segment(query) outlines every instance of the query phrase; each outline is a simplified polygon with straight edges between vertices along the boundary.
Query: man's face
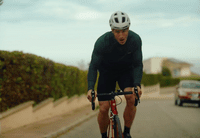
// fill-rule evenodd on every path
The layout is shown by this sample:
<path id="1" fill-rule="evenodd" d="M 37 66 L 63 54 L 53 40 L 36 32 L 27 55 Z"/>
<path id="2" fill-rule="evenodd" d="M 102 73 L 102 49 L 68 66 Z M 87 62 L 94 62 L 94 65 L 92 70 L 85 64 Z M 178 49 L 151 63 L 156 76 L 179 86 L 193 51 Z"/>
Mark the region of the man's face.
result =
<path id="1" fill-rule="evenodd" d="M 124 30 L 120 30 L 114 29 L 112 31 L 116 40 L 120 43 L 118 44 L 124 45 L 126 43 L 128 35 L 129 28 L 128 28 Z"/>

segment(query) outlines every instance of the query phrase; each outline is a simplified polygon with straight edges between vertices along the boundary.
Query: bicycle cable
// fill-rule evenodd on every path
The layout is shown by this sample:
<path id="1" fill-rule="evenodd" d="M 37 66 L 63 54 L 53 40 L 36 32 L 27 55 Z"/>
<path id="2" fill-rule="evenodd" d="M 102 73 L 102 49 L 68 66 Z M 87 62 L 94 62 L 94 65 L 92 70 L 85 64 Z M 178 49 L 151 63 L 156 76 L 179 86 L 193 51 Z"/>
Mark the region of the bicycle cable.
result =
<path id="1" fill-rule="evenodd" d="M 120 105 L 122 103 L 122 99 L 119 95 L 116 97 L 119 97 L 120 101 L 118 104 L 115 105 Z"/>

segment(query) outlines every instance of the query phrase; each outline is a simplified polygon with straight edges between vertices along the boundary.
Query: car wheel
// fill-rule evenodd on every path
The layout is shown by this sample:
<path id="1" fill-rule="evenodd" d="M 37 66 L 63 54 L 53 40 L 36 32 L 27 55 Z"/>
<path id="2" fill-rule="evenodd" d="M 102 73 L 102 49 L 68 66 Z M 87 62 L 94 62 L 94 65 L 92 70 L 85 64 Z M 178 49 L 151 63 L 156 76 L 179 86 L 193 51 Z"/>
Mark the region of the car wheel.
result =
<path id="1" fill-rule="evenodd" d="M 200 103 L 198 103 L 198 107 L 200 108 Z"/>
<path id="2" fill-rule="evenodd" d="M 182 100 L 179 98 L 177 100 L 177 104 L 178 106 L 182 106 L 183 104 Z"/>

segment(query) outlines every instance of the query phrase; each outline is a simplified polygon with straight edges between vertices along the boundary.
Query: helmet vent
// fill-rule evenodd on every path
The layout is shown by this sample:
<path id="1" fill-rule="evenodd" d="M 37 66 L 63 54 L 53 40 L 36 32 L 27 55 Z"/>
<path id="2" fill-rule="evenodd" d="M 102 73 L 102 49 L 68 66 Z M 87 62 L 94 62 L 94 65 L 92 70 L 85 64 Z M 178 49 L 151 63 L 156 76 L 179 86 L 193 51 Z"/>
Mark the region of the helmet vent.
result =
<path id="1" fill-rule="evenodd" d="M 125 17 L 122 17 L 122 22 L 125 22 Z"/>
<path id="2" fill-rule="evenodd" d="M 124 15 L 123 11 L 121 14 Z"/>
<path id="3" fill-rule="evenodd" d="M 117 14 L 118 13 L 113 14 L 116 16 Z"/>
<path id="4" fill-rule="evenodd" d="M 119 23 L 118 18 L 115 18 L 115 22 Z"/>
<path id="5" fill-rule="evenodd" d="M 129 26 L 125 26 L 124 28 L 123 26 L 123 29 L 127 29 L 128 27 Z"/>

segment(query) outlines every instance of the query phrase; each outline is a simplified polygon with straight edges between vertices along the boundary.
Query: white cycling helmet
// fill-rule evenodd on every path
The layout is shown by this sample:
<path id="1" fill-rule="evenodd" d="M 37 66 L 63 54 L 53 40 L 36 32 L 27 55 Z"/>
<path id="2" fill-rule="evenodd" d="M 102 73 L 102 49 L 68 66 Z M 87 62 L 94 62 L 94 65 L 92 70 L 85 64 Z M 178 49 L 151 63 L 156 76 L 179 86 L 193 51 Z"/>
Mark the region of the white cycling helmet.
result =
<path id="1" fill-rule="evenodd" d="M 109 21 L 111 29 L 117 29 L 121 30 L 126 29 L 130 26 L 130 20 L 127 14 L 123 12 L 119 11 L 115 12 L 114 12 L 111 16 Z"/>

